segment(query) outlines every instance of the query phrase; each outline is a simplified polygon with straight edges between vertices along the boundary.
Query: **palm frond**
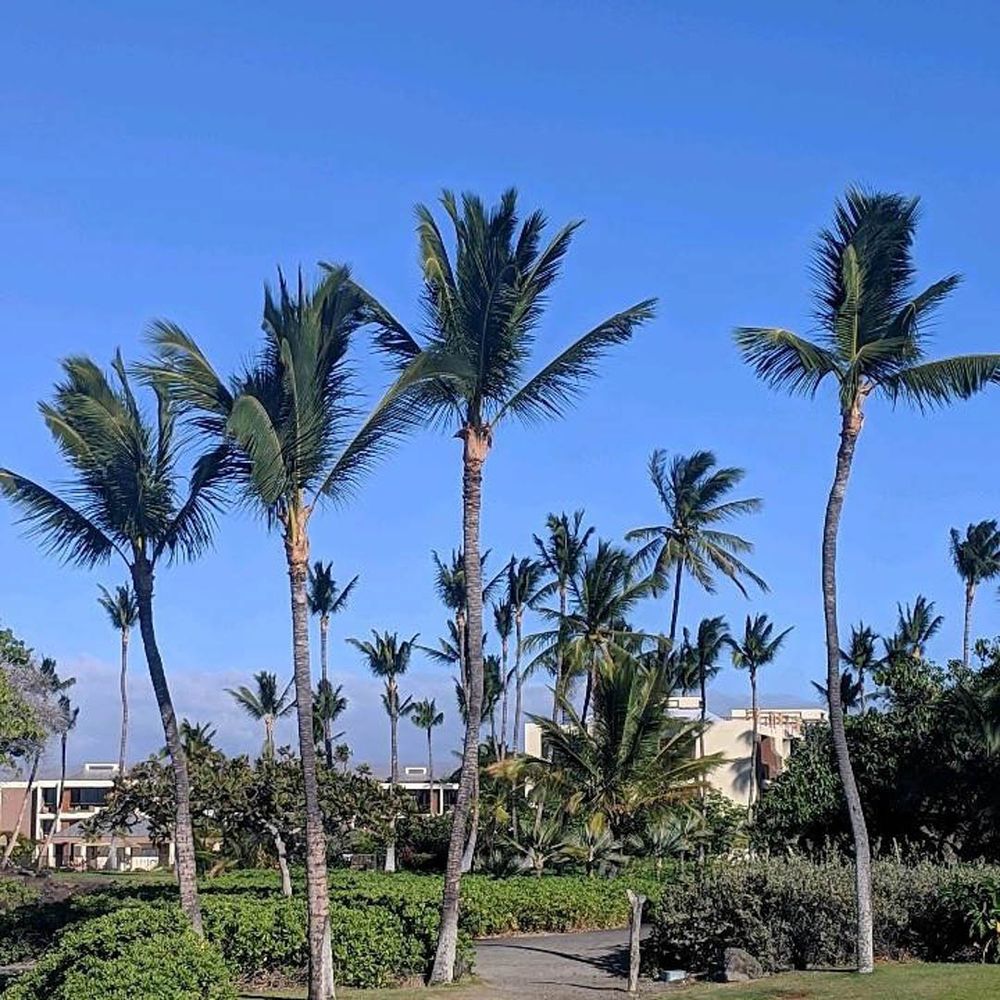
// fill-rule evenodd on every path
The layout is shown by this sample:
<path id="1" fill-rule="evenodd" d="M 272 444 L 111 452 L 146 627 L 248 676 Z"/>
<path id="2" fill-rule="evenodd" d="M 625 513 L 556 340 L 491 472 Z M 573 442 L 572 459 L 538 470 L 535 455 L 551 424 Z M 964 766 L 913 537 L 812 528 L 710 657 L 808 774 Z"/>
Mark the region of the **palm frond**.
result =
<path id="1" fill-rule="evenodd" d="M 830 351 L 787 330 L 778 328 L 743 327 L 736 330 L 734 338 L 742 359 L 751 366 L 759 378 L 773 388 L 786 390 L 794 394 L 813 396 L 824 378 L 839 371 L 837 359 Z"/>

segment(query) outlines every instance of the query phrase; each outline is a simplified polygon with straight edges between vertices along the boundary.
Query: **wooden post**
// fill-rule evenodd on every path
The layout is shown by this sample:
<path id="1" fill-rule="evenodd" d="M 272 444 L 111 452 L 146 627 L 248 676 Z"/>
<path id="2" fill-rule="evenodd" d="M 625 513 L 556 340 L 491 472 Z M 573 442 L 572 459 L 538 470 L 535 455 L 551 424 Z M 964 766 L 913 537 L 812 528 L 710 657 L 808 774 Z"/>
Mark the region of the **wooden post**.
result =
<path id="1" fill-rule="evenodd" d="M 642 912 L 646 900 L 645 896 L 628 889 L 627 894 L 631 906 L 630 915 L 628 993 L 637 995 L 639 988 L 640 958 L 640 941 Z"/>

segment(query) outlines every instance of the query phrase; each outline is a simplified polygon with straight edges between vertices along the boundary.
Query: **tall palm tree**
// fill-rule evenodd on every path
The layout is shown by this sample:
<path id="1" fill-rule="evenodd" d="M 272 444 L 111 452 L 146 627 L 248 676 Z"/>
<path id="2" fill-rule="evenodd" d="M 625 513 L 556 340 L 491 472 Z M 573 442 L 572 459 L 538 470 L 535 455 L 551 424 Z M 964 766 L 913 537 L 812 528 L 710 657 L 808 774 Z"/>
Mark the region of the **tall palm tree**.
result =
<path id="1" fill-rule="evenodd" d="M 928 600 L 924 595 L 917 595 L 912 606 L 897 604 L 897 629 L 890 643 L 892 652 L 909 656 L 919 660 L 923 658 L 927 643 L 938 633 L 944 622 L 943 616 L 935 614 L 935 602 Z"/>
<path id="2" fill-rule="evenodd" d="M 437 710 L 435 700 L 431 699 L 424 699 L 413 704 L 410 717 L 414 725 L 425 732 L 427 740 L 429 797 L 429 812 L 434 815 L 434 775 L 432 734 L 434 728 L 443 724 L 444 718 L 444 713 Z M 444 813 L 443 791 L 442 792 L 439 812 Z"/>
<path id="3" fill-rule="evenodd" d="M 955 527 L 950 530 L 951 552 L 955 567 L 965 586 L 964 626 L 963 631 L 963 665 L 969 666 L 970 641 L 972 609 L 977 587 L 981 583 L 994 578 L 1000 573 L 1000 531 L 995 518 L 968 525 L 964 539 Z"/>
<path id="4" fill-rule="evenodd" d="M 734 666 L 748 671 L 751 689 L 751 742 L 750 777 L 748 795 L 748 807 L 752 809 L 757 797 L 759 749 L 758 745 L 759 715 L 757 680 L 759 670 L 773 661 L 791 630 L 791 626 L 774 636 L 775 627 L 766 614 L 758 614 L 752 617 L 747 614 L 742 637 L 729 636 L 727 642 L 732 652 L 732 661 Z"/>
<path id="5" fill-rule="evenodd" d="M 121 706 L 121 728 L 119 748 L 118 769 L 119 775 L 124 776 L 126 767 L 126 755 L 129 719 L 127 682 L 128 650 L 131 631 L 138 621 L 138 608 L 134 591 L 129 584 L 117 586 L 113 594 L 102 585 L 99 586 L 101 594 L 98 601 L 107 614 L 111 626 L 119 633 L 120 643 L 120 673 L 119 682 Z M 106 867 L 110 870 L 118 870 L 118 855 L 116 838 L 112 836 Z"/>
<path id="6" fill-rule="evenodd" d="M 699 755 L 704 756 L 704 733 L 707 723 L 707 682 L 719 672 L 720 667 L 718 660 L 722 648 L 729 644 L 730 637 L 725 616 L 717 616 L 712 618 L 703 618 L 700 622 L 693 640 L 687 628 L 683 629 L 683 640 L 680 652 L 682 660 L 687 672 L 697 677 L 700 696 L 700 712 L 701 732 L 699 740 Z"/>
<path id="7" fill-rule="evenodd" d="M 418 636 L 414 635 L 408 640 L 400 640 L 397 633 L 379 633 L 373 629 L 371 641 L 350 638 L 346 640 L 361 652 L 371 673 L 385 682 L 382 701 L 390 722 L 390 781 L 395 786 L 399 780 L 398 747 L 398 721 L 409 714 L 413 706 L 412 698 L 401 699 L 398 686 L 398 678 L 406 672 Z M 385 861 L 385 871 L 390 872 L 396 871 L 395 842 L 394 835 L 388 842 Z"/>
<path id="8" fill-rule="evenodd" d="M 879 636 L 863 622 L 859 622 L 857 626 L 852 626 L 850 643 L 848 649 L 840 651 L 841 662 L 857 677 L 857 696 L 859 710 L 862 715 L 866 714 L 867 707 L 865 679 L 873 674 L 879 663 L 874 647 Z M 826 685 L 820 685 L 825 694 Z"/>
<path id="9" fill-rule="evenodd" d="M 291 694 L 294 683 L 294 677 L 280 690 L 276 674 L 266 671 L 261 671 L 253 674 L 254 688 L 242 685 L 235 689 L 227 688 L 227 693 L 231 695 L 239 707 L 251 718 L 262 723 L 264 728 L 263 754 L 273 758 L 275 749 L 274 731 L 277 720 L 290 714 L 295 707 Z"/>
<path id="10" fill-rule="evenodd" d="M 635 329 L 653 317 L 654 300 L 644 301 L 599 323 L 531 376 L 525 377 L 545 303 L 579 223 L 567 224 L 544 246 L 545 215 L 536 210 L 519 224 L 516 192 L 511 188 L 491 210 L 476 195 L 444 192 L 440 201 L 455 235 L 451 251 L 430 209 L 418 205 L 418 237 L 424 284 L 423 304 L 428 334 L 422 343 L 374 300 L 371 307 L 381 320 L 380 346 L 401 364 L 411 363 L 425 346 L 449 361 L 453 377 L 425 382 L 420 396 L 433 424 L 451 427 L 463 443 L 463 547 L 469 635 L 469 717 L 444 885 L 438 947 L 430 979 L 433 984 L 453 981 L 458 931 L 460 865 L 478 764 L 479 724 L 483 682 L 482 621 L 482 584 L 479 557 L 483 467 L 501 424 L 511 417 L 530 423 L 561 416 L 587 379 L 596 374 L 598 361 L 607 350 L 630 339 Z"/>
<path id="11" fill-rule="evenodd" d="M 310 612 L 319 617 L 320 639 L 321 680 L 322 690 L 327 692 L 331 691 L 328 672 L 328 631 L 331 617 L 344 609 L 352 591 L 360 578 L 356 574 L 343 588 L 339 588 L 333 576 L 332 562 L 323 563 L 317 560 L 309 570 L 309 588 L 307 596 Z M 333 744 L 330 727 L 332 723 L 325 713 L 323 724 L 323 744 L 327 767 L 333 768 Z"/>
<path id="12" fill-rule="evenodd" d="M 111 379 L 89 359 L 76 356 L 63 362 L 64 380 L 56 386 L 53 401 L 41 405 L 42 415 L 74 477 L 68 500 L 9 470 L 0 469 L 0 489 L 22 512 L 24 521 L 47 549 L 78 565 L 92 567 L 118 555 L 128 568 L 137 600 L 140 634 L 172 764 L 175 792 L 175 823 L 176 865 L 182 908 L 198 933 L 202 929 L 197 893 L 195 852 L 190 811 L 190 782 L 177 722 L 155 631 L 153 612 L 154 579 L 161 559 L 194 558 L 210 545 L 214 516 L 222 501 L 221 476 L 224 454 L 216 447 L 197 459 L 186 482 L 179 469 L 183 450 L 175 432 L 176 402 L 158 387 L 156 417 L 152 421 L 146 416 L 132 390 L 122 357 L 116 354 Z"/>
<path id="13" fill-rule="evenodd" d="M 959 283 L 958 275 L 951 275 L 918 292 L 914 292 L 913 246 L 919 203 L 915 198 L 851 188 L 836 205 L 833 225 L 820 233 L 815 262 L 817 316 L 823 335 L 813 342 L 782 328 L 746 327 L 734 334 L 742 357 L 768 386 L 812 397 L 827 377 L 836 384 L 840 435 L 834 476 L 826 507 L 822 546 L 822 583 L 832 741 L 849 811 L 856 856 L 859 972 L 873 971 L 873 950 L 870 847 L 864 815 L 848 751 L 839 696 L 840 646 L 837 618 L 836 554 L 839 524 L 857 441 L 862 429 L 866 403 L 872 395 L 926 409 L 973 395 L 1000 375 L 1000 354 L 964 356 L 926 361 L 927 320 Z"/>
<path id="14" fill-rule="evenodd" d="M 550 587 L 559 597 L 559 626 L 564 627 L 567 613 L 570 582 L 577 576 L 593 531 L 593 527 L 583 528 L 584 510 L 576 510 L 571 517 L 564 512 L 558 515 L 549 513 L 546 523 L 547 537 L 541 538 L 537 535 L 532 535 L 541 561 L 547 571 L 553 577 Z M 553 690 L 553 722 L 557 719 L 560 696 L 565 693 L 567 682 L 562 643 L 555 648 L 553 660 L 555 679 Z"/>
<path id="15" fill-rule="evenodd" d="M 516 562 L 512 559 L 508 568 L 506 594 L 506 602 L 510 605 L 513 617 L 515 637 L 515 653 L 513 671 L 515 686 L 515 704 L 513 724 L 513 750 L 515 754 L 519 752 L 523 706 L 523 687 L 533 664 L 522 665 L 524 646 L 523 624 L 526 610 L 536 607 L 542 595 L 542 584 L 545 573 L 544 565 L 540 561 L 526 557 Z"/>
<path id="16" fill-rule="evenodd" d="M 58 830 L 61 819 L 62 803 L 67 765 L 67 749 L 69 732 L 75 727 L 79 713 L 79 707 L 73 707 L 68 696 L 61 693 L 59 701 L 61 720 L 59 724 L 60 746 L 60 774 L 55 793 L 55 811 L 53 821 L 39 850 L 35 868 L 39 870 L 48 862 L 48 856 L 54 836 Z"/>
<path id="17" fill-rule="evenodd" d="M 516 671 L 509 667 L 509 654 L 510 640 L 514 630 L 514 615 L 510 600 L 504 599 L 493 604 L 493 614 L 495 630 L 500 641 L 501 707 L 501 718 L 499 744 L 496 749 L 499 757 L 506 756 L 508 722 L 508 699 L 510 686 Z"/>
<path id="18" fill-rule="evenodd" d="M 659 586 L 664 586 L 672 569 L 674 575 L 669 637 L 671 644 L 675 641 L 683 576 L 686 571 L 709 593 L 715 593 L 715 571 L 730 579 L 743 595 L 748 596 L 743 578 L 750 580 L 762 591 L 767 592 L 767 584 L 738 557 L 753 551 L 753 544 L 739 535 L 720 530 L 718 526 L 739 516 L 758 512 L 763 504 L 759 498 L 728 499 L 729 494 L 740 484 L 745 474 L 743 469 L 732 467 L 718 468 L 714 454 L 709 451 L 697 451 L 688 456 L 675 456 L 668 464 L 666 451 L 656 449 L 649 460 L 649 476 L 669 519 L 668 524 L 638 528 L 627 533 L 626 540 L 642 543 L 635 557 L 639 564 L 651 568 Z"/>
<path id="19" fill-rule="evenodd" d="M 309 1000 L 326 1000 L 334 995 L 325 840 L 316 769 L 309 642 L 308 574 L 311 518 L 323 500 L 346 501 L 381 454 L 420 417 L 405 389 L 427 369 L 425 359 L 416 360 L 358 425 L 356 385 L 348 348 L 354 336 L 369 320 L 368 308 L 345 267 L 327 266 L 315 287 L 308 289 L 301 275 L 291 286 L 279 271 L 277 291 L 265 287 L 262 346 L 247 369 L 227 382 L 221 379 L 195 341 L 173 323 L 156 324 L 152 337 L 158 354 L 152 376 L 189 410 L 193 426 L 226 451 L 226 471 L 245 499 L 263 513 L 269 526 L 279 528 L 288 571 L 299 751 L 305 799 L 306 883 L 309 921 Z"/>

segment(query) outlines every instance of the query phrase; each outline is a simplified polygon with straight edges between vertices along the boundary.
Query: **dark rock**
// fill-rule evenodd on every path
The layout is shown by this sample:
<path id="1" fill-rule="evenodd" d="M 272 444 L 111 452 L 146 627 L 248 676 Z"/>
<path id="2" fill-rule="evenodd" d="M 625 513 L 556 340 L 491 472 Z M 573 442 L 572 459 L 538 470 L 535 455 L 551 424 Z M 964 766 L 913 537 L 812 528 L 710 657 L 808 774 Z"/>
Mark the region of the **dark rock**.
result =
<path id="1" fill-rule="evenodd" d="M 744 982 L 764 977 L 764 971 L 760 962 L 751 954 L 740 948 L 731 947 L 724 950 L 721 971 L 721 979 L 726 982 Z"/>

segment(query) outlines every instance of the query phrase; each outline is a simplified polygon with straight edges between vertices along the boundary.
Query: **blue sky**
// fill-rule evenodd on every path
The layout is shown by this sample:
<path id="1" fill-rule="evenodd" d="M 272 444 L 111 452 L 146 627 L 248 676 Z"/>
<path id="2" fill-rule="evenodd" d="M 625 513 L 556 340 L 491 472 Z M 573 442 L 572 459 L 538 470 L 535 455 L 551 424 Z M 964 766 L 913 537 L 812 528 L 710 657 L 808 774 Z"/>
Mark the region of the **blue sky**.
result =
<path id="1" fill-rule="evenodd" d="M 245 357 L 257 338 L 262 284 L 276 267 L 343 259 L 394 311 L 413 322 L 419 288 L 411 207 L 447 186 L 493 196 L 515 183 L 526 207 L 543 206 L 554 223 L 585 217 L 539 339 L 548 353 L 610 312 L 652 294 L 661 297 L 660 318 L 606 364 L 605 374 L 566 421 L 530 431 L 505 427 L 487 464 L 483 543 L 498 555 L 526 552 L 547 511 L 580 507 L 607 538 L 659 517 L 644 468 L 650 449 L 714 449 L 722 462 L 747 467 L 746 492 L 764 497 L 765 511 L 741 527 L 759 546 L 754 562 L 773 592 L 749 605 L 725 587 L 712 599 L 687 588 L 681 618 L 764 610 L 796 631 L 762 683 L 766 700 L 810 702 L 822 659 L 818 564 L 819 526 L 836 443 L 835 404 L 826 391 L 813 403 L 771 395 L 738 362 L 729 335 L 735 324 L 782 324 L 809 333 L 808 252 L 837 195 L 852 180 L 924 197 L 917 261 L 927 282 L 956 269 L 967 279 L 935 324 L 940 352 L 992 350 L 1000 346 L 1000 265 L 995 238 L 1000 189 L 994 121 L 1000 88 L 995 51 L 1000 13 L 989 5 L 965 4 L 960 17 L 941 17 L 938 5 L 566 3 L 332 5 L 53 3 L 7 10 L 0 52 L 0 321 L 7 375 L 0 399 L 0 463 L 52 483 L 61 471 L 36 410 L 66 353 L 139 356 L 149 320 L 166 316 L 186 326 L 224 370 Z M 933 653 L 943 659 L 960 649 L 960 588 L 947 554 L 947 528 L 998 514 L 994 443 L 1000 396 L 995 393 L 929 418 L 873 405 L 859 450 L 841 540 L 841 617 L 890 628 L 896 601 L 928 593 L 948 619 Z M 314 554 L 362 577 L 355 602 L 333 627 L 332 666 L 353 700 L 344 721 L 359 758 L 384 761 L 387 738 L 375 688 L 342 638 L 379 627 L 436 637 L 445 619 L 432 591 L 430 549 L 449 550 L 459 539 L 459 448 L 451 439 L 426 433 L 407 441 L 380 467 L 348 510 L 324 510 L 314 521 Z M 162 646 L 181 713 L 216 722 L 229 749 L 256 747 L 258 732 L 234 713 L 222 689 L 261 669 L 290 672 L 287 597 L 280 542 L 245 514 L 228 515 L 213 551 L 197 564 L 163 571 L 156 590 Z M 83 707 L 75 757 L 113 756 L 115 640 L 95 605 L 96 582 L 118 583 L 118 566 L 92 573 L 59 567 L 22 536 L 0 511 L 0 619 L 77 675 Z M 137 642 L 132 687 L 138 710 L 133 753 L 147 753 L 160 739 Z M 443 744 L 456 737 L 452 684 L 439 668 L 416 662 L 405 691 L 436 695 L 450 717 Z M 728 669 L 713 691 L 717 706 L 741 702 L 746 678 Z M 1000 632 L 993 587 L 979 599 L 977 633 Z M 663 625 L 665 607 L 651 603 L 641 614 L 648 627 Z M 421 756 L 417 730 L 403 733 L 404 755 Z M 363 363 L 372 391 L 385 382 L 377 364 Z"/>

